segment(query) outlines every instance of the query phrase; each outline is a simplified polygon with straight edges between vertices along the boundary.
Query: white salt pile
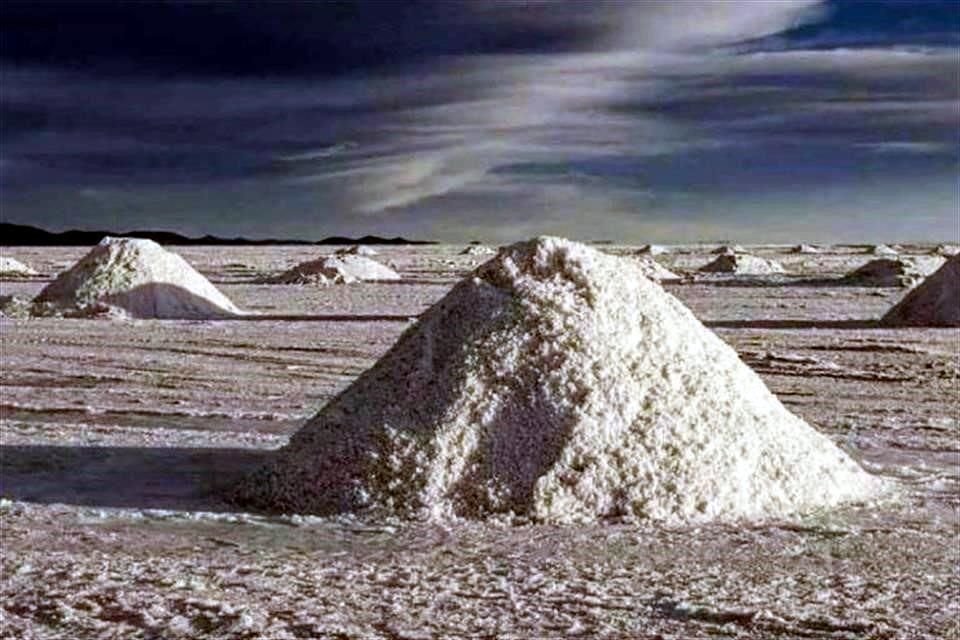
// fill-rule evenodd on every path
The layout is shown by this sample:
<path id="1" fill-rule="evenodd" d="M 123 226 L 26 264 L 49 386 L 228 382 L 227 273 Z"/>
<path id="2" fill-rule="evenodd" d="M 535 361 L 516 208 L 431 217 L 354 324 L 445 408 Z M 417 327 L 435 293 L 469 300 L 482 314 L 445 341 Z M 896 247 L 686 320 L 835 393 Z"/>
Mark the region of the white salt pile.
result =
<path id="1" fill-rule="evenodd" d="M 906 326 L 944 326 L 955 327 L 960 326 L 960 254 L 952 257 L 936 271 L 910 292 L 898 303 L 886 313 L 882 319 L 883 324 Z"/>
<path id="2" fill-rule="evenodd" d="M 39 275 L 36 271 L 20 261 L 14 258 L 8 257 L 0 257 L 0 277 L 26 277 Z"/>
<path id="3" fill-rule="evenodd" d="M 301 263 L 281 274 L 263 280 L 262 282 L 273 284 L 346 284 L 365 281 L 394 281 L 402 279 L 394 270 L 370 258 L 358 255 L 346 254 L 335 255 Z"/>
<path id="4" fill-rule="evenodd" d="M 843 280 L 849 284 L 860 286 L 885 287 L 911 287 L 919 282 L 942 266 L 945 260 L 941 257 L 928 257 L 910 258 L 883 258 L 872 260 L 844 276 Z"/>
<path id="5" fill-rule="evenodd" d="M 238 504 L 274 511 L 325 514 L 352 512 L 438 520 L 518 517 L 563 524 L 619 517 L 675 522 L 772 518 L 870 498 L 882 491 L 886 483 L 868 474 L 824 436 L 788 411 L 727 344 L 702 325 L 685 306 L 643 275 L 637 264 L 564 239 L 541 238 L 504 248 L 420 317 L 382 359 L 312 418 L 269 465 L 245 479 L 233 496 Z"/>
<path id="6" fill-rule="evenodd" d="M 496 254 L 496 250 L 484 245 L 469 245 L 460 252 L 460 255 L 481 256 L 492 255 Z"/>
<path id="7" fill-rule="evenodd" d="M 960 253 L 960 249 L 956 246 L 944 244 L 941 244 L 936 247 L 930 251 L 930 255 L 934 255 L 950 257 L 956 255 Z"/>
<path id="8" fill-rule="evenodd" d="M 875 245 L 868 248 L 867 253 L 874 255 L 885 255 L 894 256 L 899 255 L 897 250 L 889 246 L 884 244 Z"/>
<path id="9" fill-rule="evenodd" d="M 356 255 L 370 257 L 379 255 L 379 252 L 365 245 L 354 245 L 347 248 L 343 248 L 336 251 L 334 255 Z"/>
<path id="10" fill-rule="evenodd" d="M 723 245 L 718 247 L 711 251 L 712 254 L 719 255 L 732 255 L 746 252 L 740 245 Z"/>
<path id="11" fill-rule="evenodd" d="M 667 248 L 659 245 L 648 244 L 642 246 L 635 252 L 639 255 L 652 255 L 650 256 L 662 255 L 668 253 Z"/>
<path id="12" fill-rule="evenodd" d="M 722 254 L 712 261 L 698 269 L 702 272 L 719 273 L 731 273 L 745 275 L 756 275 L 779 274 L 785 273 L 783 266 L 773 260 L 747 254 Z"/>
<path id="13" fill-rule="evenodd" d="M 42 290 L 34 300 L 34 306 L 70 313 L 101 310 L 105 308 L 119 309 L 134 318 L 191 319 L 209 319 L 227 317 L 242 313 L 237 307 L 180 256 L 147 239 L 106 237 L 77 263 Z"/>
<path id="14" fill-rule="evenodd" d="M 634 263 L 638 266 L 645 277 L 657 282 L 679 282 L 684 278 L 664 267 L 648 256 L 642 256 L 633 259 Z"/>

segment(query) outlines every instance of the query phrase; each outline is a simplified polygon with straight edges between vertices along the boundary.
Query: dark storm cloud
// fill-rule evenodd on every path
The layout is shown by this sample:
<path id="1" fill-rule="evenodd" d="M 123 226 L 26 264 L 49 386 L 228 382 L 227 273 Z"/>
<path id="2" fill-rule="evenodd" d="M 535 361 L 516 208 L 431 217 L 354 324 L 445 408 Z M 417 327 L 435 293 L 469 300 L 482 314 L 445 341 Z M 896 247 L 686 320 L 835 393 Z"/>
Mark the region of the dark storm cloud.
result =
<path id="1" fill-rule="evenodd" d="M 871 22 L 851 16 L 849 7 L 808 0 L 767 2 L 443 2 L 192 3 L 7 3 L 0 26 L 0 209 L 5 219 L 43 222 L 45 210 L 71 208 L 81 225 L 114 218 L 193 231 L 277 236 L 280 230 L 313 236 L 336 232 L 381 230 L 453 237 L 467 229 L 497 226 L 501 238 L 538 230 L 575 233 L 600 228 L 657 234 L 677 223 L 704 229 L 740 221 L 734 204 L 705 218 L 715 199 L 786 193 L 829 183 L 840 189 L 873 190 L 862 202 L 884 201 L 877 189 L 938 181 L 957 169 L 958 49 L 936 34 L 956 32 L 951 22 L 902 25 L 902 6 L 872 19 L 881 33 L 868 48 L 826 48 L 830 25 Z"/>

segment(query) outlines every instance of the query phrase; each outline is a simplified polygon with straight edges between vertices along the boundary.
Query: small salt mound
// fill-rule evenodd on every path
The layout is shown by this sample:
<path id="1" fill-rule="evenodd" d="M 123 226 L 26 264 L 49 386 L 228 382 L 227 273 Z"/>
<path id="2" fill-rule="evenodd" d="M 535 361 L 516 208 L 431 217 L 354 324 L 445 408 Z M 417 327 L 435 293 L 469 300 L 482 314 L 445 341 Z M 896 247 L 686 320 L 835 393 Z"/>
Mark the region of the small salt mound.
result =
<path id="1" fill-rule="evenodd" d="M 350 247 L 341 249 L 335 251 L 335 255 L 354 255 L 370 257 L 379 255 L 379 252 L 365 245 L 354 245 Z"/>
<path id="2" fill-rule="evenodd" d="M 497 251 L 484 245 L 469 245 L 460 252 L 460 255 L 479 256 L 494 255 Z"/>
<path id="3" fill-rule="evenodd" d="M 372 259 L 360 255 L 343 254 L 330 256 L 299 264 L 280 275 L 262 280 L 266 283 L 277 284 L 339 284 L 363 281 L 393 281 L 400 280 L 400 276 L 392 269 Z"/>
<path id="4" fill-rule="evenodd" d="M 844 276 L 843 280 L 848 284 L 869 287 L 908 287 L 914 285 L 943 265 L 944 259 L 935 257 L 915 258 L 883 258 L 872 260 Z"/>
<path id="5" fill-rule="evenodd" d="M 941 244 L 936 247 L 930 251 L 930 255 L 935 255 L 949 257 L 960 254 L 960 249 L 956 246 L 949 245 L 945 244 Z"/>
<path id="6" fill-rule="evenodd" d="M 732 255 L 746 252 L 740 245 L 724 245 L 718 247 L 711 251 L 712 254 L 719 255 Z"/>
<path id="7" fill-rule="evenodd" d="M 955 327 L 960 326 L 960 255 L 955 255 L 936 271 L 910 292 L 898 303 L 886 313 L 882 319 L 883 324 L 899 326 L 946 326 Z"/>
<path id="8" fill-rule="evenodd" d="M 648 244 L 642 246 L 635 252 L 639 255 L 652 255 L 650 256 L 662 255 L 668 253 L 667 248 L 659 245 Z"/>
<path id="9" fill-rule="evenodd" d="M 897 250 L 889 246 L 884 244 L 875 245 L 868 248 L 867 253 L 874 255 L 885 255 L 894 256 L 899 255 Z"/>
<path id="10" fill-rule="evenodd" d="M 785 273 L 785 269 L 778 263 L 772 260 L 747 254 L 724 254 L 698 269 L 702 272 L 721 273 L 732 273 L 744 275 L 756 275 L 779 274 Z"/>
<path id="11" fill-rule="evenodd" d="M 585 522 L 618 516 L 678 523 L 717 520 L 766 519 L 868 499 L 881 493 L 887 484 L 868 474 L 824 436 L 788 411 L 727 344 L 702 325 L 685 306 L 644 276 L 637 264 L 564 239 L 542 238 L 506 247 L 427 311 L 378 362 L 311 419 L 276 456 L 273 463 L 249 476 L 232 495 L 237 504 L 273 511 L 328 515 L 345 512 L 437 520 L 523 517 L 547 523 Z"/>
<path id="12" fill-rule="evenodd" d="M 657 282 L 677 282 L 682 280 L 682 277 L 664 267 L 651 258 L 646 256 L 633 259 L 635 263 L 646 277 Z"/>
<path id="13" fill-rule="evenodd" d="M 147 239 L 106 237 L 84 257 L 41 291 L 34 300 L 34 306 L 82 316 L 88 310 L 115 307 L 136 318 L 187 319 L 207 319 L 227 317 L 242 313 L 238 308 L 180 256 Z"/>
<path id="14" fill-rule="evenodd" d="M 8 257 L 0 257 L 0 277 L 26 277 L 39 275 L 36 271 L 18 260 Z"/>
<path id="15" fill-rule="evenodd" d="M 812 245 L 806 244 L 799 244 L 792 247 L 790 252 L 796 254 L 817 254 L 821 252 L 819 248 Z"/>

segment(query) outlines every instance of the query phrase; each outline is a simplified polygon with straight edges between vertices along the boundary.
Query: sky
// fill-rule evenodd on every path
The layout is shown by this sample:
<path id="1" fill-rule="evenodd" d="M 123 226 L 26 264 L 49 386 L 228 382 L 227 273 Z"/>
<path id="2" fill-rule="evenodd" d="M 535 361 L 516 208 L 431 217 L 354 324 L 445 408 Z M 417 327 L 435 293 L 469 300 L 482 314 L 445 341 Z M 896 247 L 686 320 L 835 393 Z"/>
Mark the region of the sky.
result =
<path id="1" fill-rule="evenodd" d="M 799 242 L 960 241 L 960 3 L 953 0 L 594 0 L 432 0 L 344 2 L 6 2 L 0 5 L 0 220 L 52 229 L 163 229 L 194 235 L 302 238 L 371 234 L 451 241 L 505 242 L 542 234 L 623 242 Z"/>

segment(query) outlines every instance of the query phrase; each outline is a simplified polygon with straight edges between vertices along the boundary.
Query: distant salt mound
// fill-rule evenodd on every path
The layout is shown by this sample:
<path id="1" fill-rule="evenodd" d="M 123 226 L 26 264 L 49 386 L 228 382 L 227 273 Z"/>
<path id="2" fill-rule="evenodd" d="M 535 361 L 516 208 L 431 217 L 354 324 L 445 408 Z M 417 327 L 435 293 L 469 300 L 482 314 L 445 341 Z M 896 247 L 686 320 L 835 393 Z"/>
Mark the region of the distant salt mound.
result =
<path id="1" fill-rule="evenodd" d="M 790 252 L 796 254 L 818 254 L 822 251 L 817 247 L 812 245 L 806 244 L 799 244 L 791 248 Z"/>
<path id="2" fill-rule="evenodd" d="M 101 313 L 108 308 L 118 309 L 134 318 L 187 319 L 209 319 L 233 316 L 242 313 L 238 308 L 180 256 L 164 249 L 153 241 L 145 239 L 106 237 L 84 257 L 41 291 L 34 301 L 35 307 L 76 315 Z"/>
<path id="3" fill-rule="evenodd" d="M 868 248 L 867 253 L 874 255 L 895 256 L 900 254 L 896 249 L 884 244 L 875 245 Z"/>
<path id="4" fill-rule="evenodd" d="M 396 281 L 402 278 L 392 269 L 370 258 L 358 255 L 340 254 L 301 263 L 279 275 L 262 280 L 266 283 L 277 284 L 346 284 L 364 281 Z"/>
<path id="5" fill-rule="evenodd" d="M 897 326 L 939 326 L 956 327 L 960 326 L 960 255 L 954 255 L 936 271 L 910 292 L 883 316 L 882 323 Z"/>
<path id="6" fill-rule="evenodd" d="M 493 255 L 498 252 L 494 249 L 484 245 L 469 245 L 460 252 L 460 255 L 481 256 Z"/>
<path id="7" fill-rule="evenodd" d="M 951 257 L 960 254 L 960 247 L 945 244 L 941 244 L 930 251 L 930 255 L 934 255 L 947 257 Z"/>
<path id="8" fill-rule="evenodd" d="M 637 251 L 636 255 L 648 255 L 652 256 L 661 255 L 668 253 L 668 249 L 660 245 L 649 244 L 641 246 Z"/>
<path id="9" fill-rule="evenodd" d="M 370 517 L 398 516 L 432 520 L 521 518 L 554 523 L 587 522 L 615 516 L 678 523 L 718 520 L 767 519 L 871 498 L 883 490 L 886 483 L 868 474 L 823 435 L 789 412 L 730 348 L 630 260 L 602 254 L 582 244 L 555 238 L 541 238 L 509 246 L 462 281 L 420 318 L 379 361 L 309 421 L 269 465 L 249 476 L 232 495 L 237 504 L 278 512 L 330 515 L 350 511 Z"/>
<path id="10" fill-rule="evenodd" d="M 347 248 L 343 248 L 336 251 L 334 255 L 354 255 L 370 257 L 379 255 L 379 252 L 365 245 L 354 245 Z"/>
<path id="11" fill-rule="evenodd" d="M 945 259 L 932 257 L 919 258 L 897 258 L 883 258 L 872 260 L 847 274 L 843 279 L 848 284 L 867 287 L 908 287 L 913 286 L 935 271 L 943 265 Z"/>
<path id="12" fill-rule="evenodd" d="M 722 254 L 712 261 L 698 269 L 702 272 L 715 273 L 730 273 L 742 275 L 758 275 L 781 274 L 785 273 L 783 266 L 773 260 L 747 254 Z"/>
<path id="13" fill-rule="evenodd" d="M 0 257 L 0 277 L 14 278 L 35 276 L 39 274 L 27 265 L 13 258 L 7 257 Z"/>
<path id="14" fill-rule="evenodd" d="M 718 247 L 711 251 L 712 254 L 719 255 L 732 255 L 736 254 L 745 253 L 744 248 L 739 245 L 723 245 Z"/>
<path id="15" fill-rule="evenodd" d="M 656 282 L 678 282 L 684 278 L 664 267 L 648 256 L 640 256 L 633 259 L 634 262 L 640 269 L 644 276 Z"/>

